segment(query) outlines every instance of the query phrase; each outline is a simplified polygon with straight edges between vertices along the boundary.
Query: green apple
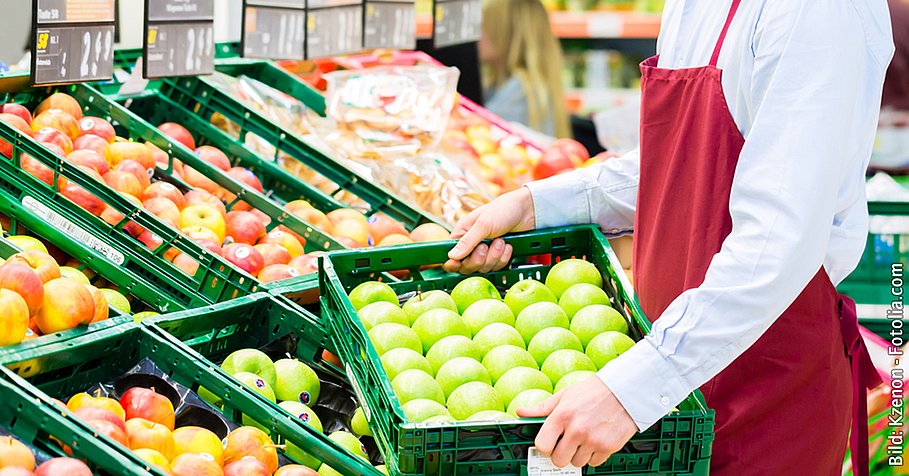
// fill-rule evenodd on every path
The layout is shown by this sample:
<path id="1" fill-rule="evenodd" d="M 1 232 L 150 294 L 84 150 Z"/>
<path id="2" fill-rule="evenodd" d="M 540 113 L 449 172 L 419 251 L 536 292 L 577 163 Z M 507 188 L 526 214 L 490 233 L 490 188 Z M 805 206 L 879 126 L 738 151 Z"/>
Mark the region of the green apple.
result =
<path id="1" fill-rule="evenodd" d="M 547 302 L 540 302 L 528 306 L 518 314 L 514 327 L 521 335 L 524 341 L 529 343 L 536 333 L 544 329 L 552 327 L 560 327 L 568 330 L 570 323 L 568 317 L 562 308 L 555 303 Z"/>
<path id="2" fill-rule="evenodd" d="M 360 284 L 353 289 L 348 295 L 354 309 L 358 311 L 367 305 L 375 302 L 384 301 L 397 305 L 399 301 L 395 291 L 387 284 L 376 281 L 369 281 Z"/>
<path id="3" fill-rule="evenodd" d="M 538 365 L 542 365 L 548 356 L 555 351 L 563 349 L 571 349 L 583 352 L 583 347 L 578 337 L 568 330 L 560 327 L 550 327 L 540 331 L 533 337 L 528 345 L 527 351 L 534 357 Z"/>
<path id="4" fill-rule="evenodd" d="M 521 347 L 510 345 L 502 345 L 492 349 L 487 353 L 482 362 L 489 372 L 493 384 L 506 372 L 511 369 L 517 367 L 524 367 L 538 369 L 538 365 L 532 355 L 526 350 Z"/>
<path id="5" fill-rule="evenodd" d="M 396 323 L 409 326 L 410 322 L 403 310 L 396 304 L 384 301 L 379 301 L 368 304 L 357 311 L 358 316 L 367 331 L 376 325 L 384 323 Z"/>
<path id="6" fill-rule="evenodd" d="M 317 414 L 308 406 L 296 401 L 286 401 L 277 404 L 282 408 L 294 416 L 320 433 L 323 433 L 323 426 Z M 291 458 L 297 462 L 313 469 L 318 468 L 321 463 L 318 459 L 303 450 L 289 441 L 285 441 L 286 446 L 285 453 Z"/>
<path id="7" fill-rule="evenodd" d="M 598 335 L 591 340 L 587 346 L 586 353 L 595 365 L 597 370 L 602 368 L 605 364 L 614 359 L 632 347 L 635 343 L 631 338 L 624 334 L 612 331 L 608 331 Z"/>
<path id="8" fill-rule="evenodd" d="M 426 354 L 426 359 L 432 368 L 431 374 L 435 375 L 444 363 L 457 357 L 468 357 L 479 361 L 480 357 L 478 347 L 472 340 L 465 336 L 459 335 L 453 335 L 442 338 L 434 344 Z"/>
<path id="9" fill-rule="evenodd" d="M 532 368 L 524 367 L 515 367 L 504 373 L 497 381 L 494 387 L 503 402 L 506 406 L 522 391 L 534 388 L 551 392 L 553 388 L 552 384 L 548 377 L 540 371 Z"/>
<path id="10" fill-rule="evenodd" d="M 255 374 L 248 372 L 238 372 L 232 376 L 243 384 L 261 395 L 272 402 L 276 402 L 276 398 L 273 389 L 266 381 Z M 269 434 L 270 430 L 245 414 L 241 416 L 241 424 L 255 427 Z"/>
<path id="11" fill-rule="evenodd" d="M 296 401 L 308 405 L 313 405 L 317 402 L 321 388 L 321 383 L 317 374 L 307 364 L 295 359 L 282 359 L 275 362 L 277 383 L 274 388 L 277 399 L 281 401 Z"/>
<path id="12" fill-rule="evenodd" d="M 531 279 L 526 279 L 515 283 L 506 293 L 504 299 L 505 304 L 511 309 L 512 313 L 516 316 L 526 307 L 532 304 L 540 302 L 546 302 L 557 303 L 557 299 L 554 293 L 541 282 Z"/>
<path id="13" fill-rule="evenodd" d="M 628 325 L 621 313 L 609 305 L 595 304 L 583 308 L 577 312 L 571 320 L 570 329 L 580 340 L 582 345 L 586 348 L 591 340 L 598 335 L 604 332 L 611 331 L 619 332 L 626 335 L 628 331 Z"/>
<path id="14" fill-rule="evenodd" d="M 424 353 L 428 352 L 433 345 L 438 341 L 447 336 L 456 335 L 461 335 L 467 337 L 471 337 L 470 331 L 456 312 L 446 309 L 432 309 L 427 311 L 422 315 L 413 323 L 412 328 L 422 342 L 422 348 Z"/>
<path id="15" fill-rule="evenodd" d="M 541 367 L 541 371 L 550 378 L 551 384 L 556 385 L 561 378 L 574 371 L 583 370 L 596 371 L 597 368 L 592 360 L 582 352 L 576 350 L 566 349 L 556 351 L 549 355 Z"/>
<path id="16" fill-rule="evenodd" d="M 485 410 L 476 413 L 472 415 L 465 420 L 470 421 L 497 421 L 513 419 L 512 415 L 501 411 L 491 410 Z"/>
<path id="17" fill-rule="evenodd" d="M 406 402 L 402 407 L 409 421 L 415 423 L 421 423 L 431 418 L 441 416 L 450 417 L 449 413 L 445 406 L 433 400 L 423 399 L 417 399 Z"/>
<path id="18" fill-rule="evenodd" d="M 585 370 L 580 370 L 569 373 L 560 379 L 554 388 L 553 392 L 557 393 L 567 387 L 580 382 L 596 377 L 596 372 Z"/>
<path id="19" fill-rule="evenodd" d="M 373 436 L 362 408 L 358 407 L 351 418 L 350 427 L 352 432 L 358 437 L 367 436 Z"/>
<path id="20" fill-rule="evenodd" d="M 491 379 L 488 371 L 480 362 L 468 357 L 458 357 L 443 364 L 436 376 L 436 380 L 442 388 L 446 398 L 457 388 L 466 383 L 476 381 L 491 384 Z"/>
<path id="21" fill-rule="evenodd" d="M 392 380 L 403 371 L 411 369 L 416 369 L 421 370 L 431 375 L 434 375 L 434 370 L 427 358 L 418 352 L 408 348 L 397 348 L 386 351 L 380 358 L 389 380 Z"/>
<path id="22" fill-rule="evenodd" d="M 556 298 L 560 298 L 565 291 L 573 285 L 581 283 L 588 283 L 600 288 L 602 288 L 603 282 L 601 274 L 594 264 L 580 259 L 567 259 L 561 261 L 551 268 L 545 280 L 545 284 L 555 294 Z"/>
<path id="23" fill-rule="evenodd" d="M 421 423 L 452 423 L 456 421 L 449 413 L 444 415 L 440 415 L 432 417 L 426 419 Z"/>
<path id="24" fill-rule="evenodd" d="M 464 420 L 473 415 L 481 411 L 487 410 L 504 411 L 504 406 L 495 389 L 491 385 L 481 382 L 469 382 L 455 389 L 449 397 L 447 401 L 448 410 L 452 417 L 458 420 Z"/>
<path id="25" fill-rule="evenodd" d="M 451 291 L 451 296 L 457 306 L 459 313 L 463 314 L 468 307 L 477 301 L 491 299 L 501 301 L 502 297 L 496 288 L 490 281 L 483 277 L 476 276 L 465 279 L 457 284 Z"/>
<path id="26" fill-rule="evenodd" d="M 500 300 L 488 299 L 473 302 L 466 310 L 462 312 L 462 319 L 470 329 L 473 336 L 487 325 L 498 322 L 513 326 L 515 321 L 515 317 L 508 306 Z"/>
<path id="27" fill-rule="evenodd" d="M 122 294 L 115 290 L 107 288 L 99 288 L 100 292 L 103 294 L 109 305 L 123 314 L 128 315 L 132 314 L 130 304 L 127 298 Z"/>
<path id="28" fill-rule="evenodd" d="M 223 404 L 222 397 L 217 395 L 205 388 L 200 386 L 196 394 L 204 401 L 218 408 L 222 408 Z"/>
<path id="29" fill-rule="evenodd" d="M 233 375 L 240 372 L 249 372 L 261 377 L 273 389 L 277 382 L 275 366 L 271 359 L 264 353 L 256 349 L 242 349 L 232 353 L 222 362 L 221 367 L 227 373 Z"/>
<path id="30" fill-rule="evenodd" d="M 401 308 L 407 316 L 411 325 L 421 316 L 427 311 L 434 309 L 447 309 L 454 312 L 458 311 L 456 304 L 448 294 L 440 290 L 433 290 L 431 291 L 419 293 L 407 301 Z"/>
<path id="31" fill-rule="evenodd" d="M 371 341 L 380 357 L 386 352 L 392 349 L 399 348 L 408 348 L 422 355 L 423 348 L 421 340 L 411 328 L 400 324 L 390 323 L 384 323 L 373 327 L 368 333 Z"/>
<path id="32" fill-rule="evenodd" d="M 151 311 L 143 311 L 133 315 L 134 322 L 141 322 L 146 319 L 161 315 L 157 312 Z"/>
<path id="33" fill-rule="evenodd" d="M 588 306 L 597 304 L 606 305 L 611 304 L 608 296 L 602 288 L 588 283 L 580 283 L 572 286 L 565 290 L 559 299 L 559 304 L 571 320 L 578 311 Z"/>
<path id="34" fill-rule="evenodd" d="M 503 323 L 493 323 L 483 328 L 474 336 L 473 341 L 479 356 L 483 357 L 493 348 L 503 345 L 513 345 L 521 348 L 525 348 L 525 342 L 519 332 L 513 327 Z"/>
<path id="35" fill-rule="evenodd" d="M 329 435 L 329 439 L 333 440 L 341 446 L 349 451 L 356 456 L 368 460 L 368 457 L 365 448 L 357 437 L 351 433 L 344 431 L 335 431 Z"/>
<path id="36" fill-rule="evenodd" d="M 59 268 L 61 275 L 61 277 L 71 279 L 80 282 L 84 284 L 91 284 L 91 283 L 87 276 L 83 273 L 77 269 L 72 267 L 66 266 L 60 266 Z"/>
<path id="37" fill-rule="evenodd" d="M 422 398 L 436 401 L 442 404 L 445 402 L 445 395 L 440 385 L 427 373 L 421 370 L 411 369 L 400 373 L 392 382 L 392 387 L 400 402 L 403 404 L 409 401 Z"/>
<path id="38" fill-rule="evenodd" d="M 387 475 L 389 474 L 387 469 L 386 465 L 382 464 L 384 465 L 376 465 L 375 467 L 377 471 L 383 474 Z"/>
<path id="39" fill-rule="evenodd" d="M 344 476 L 343 474 L 335 470 L 327 464 L 323 464 L 319 467 L 318 472 L 319 476 Z"/>
<path id="40" fill-rule="evenodd" d="M 536 388 L 523 391 L 513 398 L 507 408 L 507 413 L 517 417 L 517 409 L 531 409 L 543 402 L 552 396 L 552 393 Z"/>

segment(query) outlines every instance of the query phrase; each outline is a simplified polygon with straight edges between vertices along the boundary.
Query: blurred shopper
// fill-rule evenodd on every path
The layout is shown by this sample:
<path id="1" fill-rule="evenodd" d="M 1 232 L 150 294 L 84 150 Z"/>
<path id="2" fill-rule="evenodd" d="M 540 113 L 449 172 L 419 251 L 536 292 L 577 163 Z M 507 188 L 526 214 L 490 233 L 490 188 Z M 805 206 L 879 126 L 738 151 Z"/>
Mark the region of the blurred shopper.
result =
<path id="1" fill-rule="evenodd" d="M 484 8 L 482 34 L 479 44 L 479 54 L 484 74 L 486 107 L 494 113 L 509 121 L 520 123 L 547 135 L 557 137 L 570 137 L 570 124 L 565 108 L 562 75 L 563 58 L 559 42 L 552 33 L 547 12 L 539 0 L 490 0 Z"/>

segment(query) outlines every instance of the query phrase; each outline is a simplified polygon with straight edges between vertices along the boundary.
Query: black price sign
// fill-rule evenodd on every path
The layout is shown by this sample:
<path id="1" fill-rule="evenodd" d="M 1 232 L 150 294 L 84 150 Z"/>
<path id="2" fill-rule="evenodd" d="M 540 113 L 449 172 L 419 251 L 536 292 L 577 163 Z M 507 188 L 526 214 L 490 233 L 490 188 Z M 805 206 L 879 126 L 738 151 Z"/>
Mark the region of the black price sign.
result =
<path id="1" fill-rule="evenodd" d="M 388 0 L 365 0 L 364 32 L 363 36 L 365 48 L 370 49 L 384 48 L 397 49 L 406 49 L 411 50 L 416 48 L 416 10 L 414 1 Z"/>
<path id="2" fill-rule="evenodd" d="M 434 44 L 436 48 L 478 41 L 481 33 L 482 11 L 482 0 L 434 0 L 434 25 L 433 30 Z"/>
<path id="3" fill-rule="evenodd" d="M 33 0 L 33 25 L 31 79 L 32 85 L 45 85 L 104 80 L 111 79 L 113 72 L 114 15 L 114 0 Z"/>
<path id="4" fill-rule="evenodd" d="M 305 49 L 307 58 L 314 58 L 332 56 L 356 52 L 362 50 L 363 44 L 363 3 L 359 0 L 307 0 L 307 12 Z"/>
<path id="5" fill-rule="evenodd" d="M 145 0 L 145 24 L 143 54 L 143 74 L 145 78 L 155 78 L 173 76 L 186 76 L 211 74 L 214 70 L 214 0 Z"/>
<path id="6" fill-rule="evenodd" d="M 242 43 L 243 57 L 274 59 L 289 59 L 302 60 L 305 56 L 306 15 L 305 0 L 282 0 L 264 1 L 244 0 Z"/>

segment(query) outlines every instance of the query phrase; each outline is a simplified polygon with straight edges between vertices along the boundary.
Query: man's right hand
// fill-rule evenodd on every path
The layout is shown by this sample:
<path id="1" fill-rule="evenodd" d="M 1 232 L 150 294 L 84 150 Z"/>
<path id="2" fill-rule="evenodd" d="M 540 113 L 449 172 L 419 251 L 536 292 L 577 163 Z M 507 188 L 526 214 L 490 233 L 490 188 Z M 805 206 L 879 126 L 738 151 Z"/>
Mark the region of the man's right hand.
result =
<path id="1" fill-rule="evenodd" d="M 506 267 L 511 258 L 513 248 L 501 239 L 494 240 L 490 245 L 482 244 L 483 239 L 496 238 L 508 233 L 535 229 L 534 207 L 531 195 L 526 186 L 513 191 L 505 194 L 478 208 L 459 221 L 452 232 L 451 237 L 460 241 L 449 253 L 449 260 L 442 266 L 446 271 L 467 274 L 478 272 L 485 273 Z"/>

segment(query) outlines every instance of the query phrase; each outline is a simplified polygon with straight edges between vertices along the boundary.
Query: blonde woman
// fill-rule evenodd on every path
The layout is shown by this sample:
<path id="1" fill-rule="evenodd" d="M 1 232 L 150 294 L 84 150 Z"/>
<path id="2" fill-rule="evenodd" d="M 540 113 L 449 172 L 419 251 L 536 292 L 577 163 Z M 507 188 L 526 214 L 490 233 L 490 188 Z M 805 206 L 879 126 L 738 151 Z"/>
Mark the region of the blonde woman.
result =
<path id="1" fill-rule="evenodd" d="M 562 52 L 558 41 L 552 33 L 547 12 L 539 0 L 489 0 L 484 7 L 482 35 L 479 44 L 479 56 L 484 70 L 486 107 L 494 113 L 507 120 L 521 123 L 550 136 L 571 137 L 568 117 L 565 111 L 562 77 Z"/>

